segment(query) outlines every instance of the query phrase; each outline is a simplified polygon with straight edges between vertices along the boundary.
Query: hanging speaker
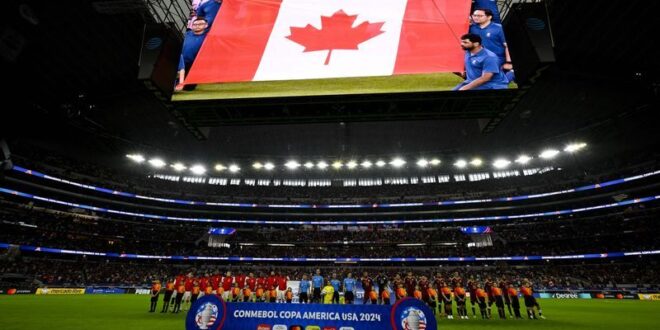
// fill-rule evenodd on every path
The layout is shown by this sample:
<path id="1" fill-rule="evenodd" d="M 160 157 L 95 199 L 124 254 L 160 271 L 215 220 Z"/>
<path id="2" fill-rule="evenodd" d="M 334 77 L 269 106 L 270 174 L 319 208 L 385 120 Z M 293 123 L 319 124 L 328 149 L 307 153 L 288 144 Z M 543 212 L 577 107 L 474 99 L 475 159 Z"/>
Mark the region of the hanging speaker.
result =
<path id="1" fill-rule="evenodd" d="M 176 33 L 170 26 L 163 24 L 148 24 L 144 27 L 139 64 L 138 79 L 148 81 L 162 92 L 168 95 L 172 93 L 182 45 L 181 41 L 177 38 Z"/>

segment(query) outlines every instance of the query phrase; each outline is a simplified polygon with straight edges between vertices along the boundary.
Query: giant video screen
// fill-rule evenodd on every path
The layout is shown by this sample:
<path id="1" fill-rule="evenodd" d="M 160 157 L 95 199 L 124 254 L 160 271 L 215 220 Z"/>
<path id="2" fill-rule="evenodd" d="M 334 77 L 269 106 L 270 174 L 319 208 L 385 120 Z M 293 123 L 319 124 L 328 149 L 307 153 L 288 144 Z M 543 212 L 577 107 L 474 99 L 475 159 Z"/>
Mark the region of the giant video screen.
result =
<path id="1" fill-rule="evenodd" d="M 193 0 L 193 9 L 184 40 L 173 97 L 174 101 L 358 94 L 506 89 L 515 87 L 513 69 L 495 0 L 385 0 Z"/>

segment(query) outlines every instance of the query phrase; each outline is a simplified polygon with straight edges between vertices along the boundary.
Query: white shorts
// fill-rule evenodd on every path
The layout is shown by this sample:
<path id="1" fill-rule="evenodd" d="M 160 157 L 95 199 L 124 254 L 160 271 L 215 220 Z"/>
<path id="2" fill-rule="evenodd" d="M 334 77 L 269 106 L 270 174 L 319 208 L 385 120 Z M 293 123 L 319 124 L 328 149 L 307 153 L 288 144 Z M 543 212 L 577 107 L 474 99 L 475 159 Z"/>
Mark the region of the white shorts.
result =
<path id="1" fill-rule="evenodd" d="M 182 300 L 185 301 L 190 301 L 191 297 L 191 291 L 186 291 L 183 295 Z"/>
<path id="2" fill-rule="evenodd" d="M 285 296 L 286 290 L 283 290 L 277 289 L 277 300 L 282 301 L 284 301 L 285 300 Z"/>

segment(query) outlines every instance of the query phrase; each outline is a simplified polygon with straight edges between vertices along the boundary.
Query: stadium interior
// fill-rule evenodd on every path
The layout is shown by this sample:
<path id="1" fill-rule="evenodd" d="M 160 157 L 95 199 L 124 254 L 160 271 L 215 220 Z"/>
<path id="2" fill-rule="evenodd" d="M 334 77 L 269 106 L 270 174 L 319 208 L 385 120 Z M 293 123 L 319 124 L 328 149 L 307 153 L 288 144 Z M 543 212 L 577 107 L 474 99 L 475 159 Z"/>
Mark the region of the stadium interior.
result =
<path id="1" fill-rule="evenodd" d="M 595 298 L 639 299 L 644 293 L 660 299 L 660 168 L 658 51 L 651 27 L 659 4 L 647 1 L 497 0 L 510 42 L 519 88 L 502 91 L 393 93 L 217 100 L 171 101 L 176 67 L 190 10 L 190 1 L 115 0 L 50 2 L 11 0 L 1 4 L 0 59 L 9 72 L 0 124 L 0 307 L 18 316 L 0 317 L 0 329 L 34 329 L 44 324 L 19 318 L 32 312 L 1 295 L 18 292 L 31 294 L 52 288 L 99 288 L 148 293 L 154 282 L 167 283 L 182 275 L 205 280 L 228 273 L 266 277 L 273 272 L 297 283 L 319 270 L 324 276 L 354 274 L 359 281 L 365 271 L 395 291 L 396 276 L 440 278 L 462 284 L 500 282 L 520 287 L 526 284 L 549 299 L 562 294 L 590 294 Z M 527 34 L 526 5 L 542 9 L 550 29 L 551 61 Z M 559 306 L 540 298 L 548 328 L 599 328 L 598 314 L 580 326 L 560 322 Z M 183 316 L 155 320 L 124 320 L 126 328 L 184 328 Z M 162 38 L 165 50 L 152 64 L 143 45 L 150 32 Z M 658 321 L 656 304 L 636 328 L 651 329 Z M 64 317 L 54 328 L 84 327 Z M 438 324 L 451 329 L 446 312 L 438 310 Z M 143 315 L 149 302 L 143 296 L 135 306 Z M 528 324 L 498 325 L 494 328 L 531 328 Z M 108 320 L 122 319 L 122 307 L 114 307 L 118 314 Z M 471 327 L 493 327 L 489 324 L 474 323 Z"/>

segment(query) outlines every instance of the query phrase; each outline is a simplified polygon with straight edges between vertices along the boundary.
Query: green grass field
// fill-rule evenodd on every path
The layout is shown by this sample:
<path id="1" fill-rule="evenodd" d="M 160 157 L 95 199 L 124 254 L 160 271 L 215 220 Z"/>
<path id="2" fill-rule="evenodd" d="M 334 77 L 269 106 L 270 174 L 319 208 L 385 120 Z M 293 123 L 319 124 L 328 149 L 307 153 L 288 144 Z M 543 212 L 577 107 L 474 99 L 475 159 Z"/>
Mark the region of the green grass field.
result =
<path id="1" fill-rule="evenodd" d="M 0 330 L 23 329 L 44 329 L 48 330 L 65 329 L 157 329 L 161 330 L 174 329 L 180 330 L 184 328 L 185 313 L 175 314 L 148 313 L 149 300 L 148 296 L 130 295 L 100 295 L 54 296 L 22 295 L 10 296 L 2 295 L 0 299 Z M 543 320 L 444 320 L 439 320 L 439 329 L 620 329 L 629 330 L 658 329 L 660 322 L 660 303 L 651 301 L 619 300 L 557 300 L 541 299 L 539 302 L 547 319 Z"/>
<path id="2" fill-rule="evenodd" d="M 399 75 L 393 76 L 344 78 L 278 81 L 266 81 L 235 83 L 211 84 L 200 84 L 192 91 L 186 91 L 176 92 L 173 97 L 173 101 L 183 101 L 217 99 L 232 99 L 324 95 L 367 94 L 406 92 L 444 91 L 451 89 L 463 80 L 452 73 L 435 73 L 433 74 Z"/>

